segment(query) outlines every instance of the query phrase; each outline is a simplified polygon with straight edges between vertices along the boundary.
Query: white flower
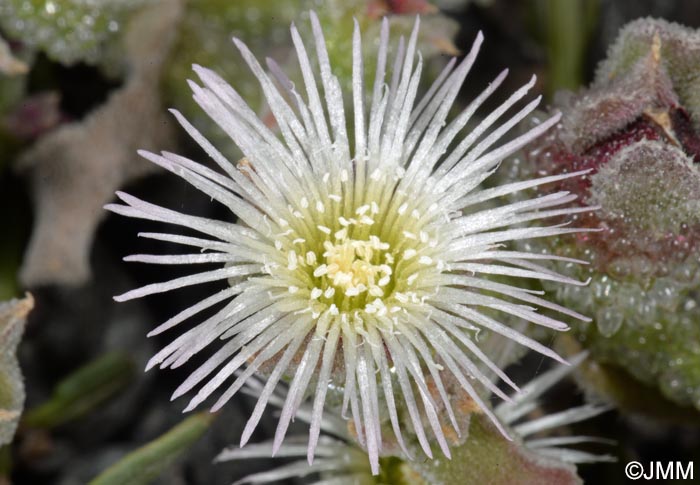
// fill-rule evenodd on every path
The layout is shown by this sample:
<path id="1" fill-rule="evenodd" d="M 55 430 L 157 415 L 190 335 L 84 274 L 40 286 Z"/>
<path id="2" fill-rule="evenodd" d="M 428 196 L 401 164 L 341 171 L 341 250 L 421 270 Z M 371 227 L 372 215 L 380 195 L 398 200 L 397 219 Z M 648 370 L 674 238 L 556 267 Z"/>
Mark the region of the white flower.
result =
<path id="1" fill-rule="evenodd" d="M 368 484 L 375 483 L 365 452 L 353 441 L 343 420 L 331 413 L 325 413 L 321 421 L 321 432 L 316 450 L 316 460 L 310 466 L 306 459 L 308 445 L 306 437 L 302 435 L 290 436 L 277 452 L 277 458 L 298 458 L 294 461 L 262 472 L 247 475 L 233 485 L 245 483 L 271 483 L 290 478 L 302 478 L 319 472 L 324 479 L 340 484 Z M 251 443 L 242 448 L 235 446 L 225 449 L 215 458 L 214 462 L 268 458 L 273 450 L 273 440 L 260 443 Z M 277 408 L 283 408 L 288 391 L 284 385 L 280 385 L 270 397 L 269 403 Z M 242 391 L 258 399 L 265 383 L 251 377 Z M 307 400 L 300 405 L 295 418 L 307 423 L 311 422 L 313 411 L 311 403 Z"/>
<path id="2" fill-rule="evenodd" d="M 539 455 L 568 463 L 577 464 L 617 461 L 614 456 L 576 449 L 573 445 L 592 443 L 612 445 L 614 441 L 598 437 L 562 434 L 560 429 L 557 436 L 545 436 L 558 428 L 588 420 L 610 410 L 610 406 L 598 404 L 587 404 L 532 419 L 522 419 L 539 408 L 538 398 L 559 383 L 585 360 L 587 353 L 583 352 L 573 357 L 568 365 L 558 365 L 528 382 L 519 394 L 513 396 L 513 401 L 500 404 L 495 410 L 495 414 L 512 430 L 525 447 Z M 325 415 L 322 420 L 323 434 L 320 438 L 317 453 L 319 459 L 310 467 L 303 458 L 262 472 L 247 475 L 233 485 L 248 483 L 254 484 L 271 483 L 290 478 L 300 478 L 315 473 L 321 473 L 321 480 L 317 484 L 326 483 L 349 484 L 375 483 L 370 468 L 366 463 L 362 450 L 358 448 L 341 423 L 333 416 Z M 271 441 L 248 445 L 244 448 L 232 447 L 225 449 L 215 458 L 215 462 L 262 458 L 269 457 L 273 445 Z M 292 436 L 279 450 L 278 456 L 288 458 L 302 458 L 306 453 L 306 444 L 302 436 Z M 307 401 L 300 406 L 296 418 L 309 423 L 313 412 Z M 269 400 L 272 405 L 282 408 L 286 395 L 281 385 Z M 252 379 L 247 384 L 246 393 L 257 398 L 264 384 Z"/>
<path id="3" fill-rule="evenodd" d="M 541 416 L 534 419 L 524 420 L 522 419 L 538 407 L 538 398 L 553 387 L 582 363 L 588 356 L 588 352 L 583 352 L 570 359 L 569 366 L 560 365 L 532 379 L 517 395 L 513 395 L 511 401 L 502 403 L 495 408 L 495 413 L 502 422 L 508 425 L 523 442 L 525 446 L 538 454 L 569 463 L 579 464 L 586 463 L 616 461 L 616 457 L 605 454 L 598 454 L 569 447 L 585 443 L 599 443 L 611 445 L 615 442 L 604 438 L 588 436 L 554 436 L 537 437 L 555 429 L 584 421 L 597 416 L 611 409 L 608 405 L 592 403 Z"/>
<path id="4" fill-rule="evenodd" d="M 219 303 L 226 303 L 219 311 L 180 336 L 153 357 L 147 366 L 178 367 L 211 343 L 224 341 L 220 348 L 173 393 L 175 398 L 203 384 L 186 409 L 193 409 L 243 368 L 213 406 L 218 410 L 254 374 L 264 369 L 268 379 L 240 441 L 248 442 L 278 381 L 287 375 L 291 380 L 273 444 L 273 454 L 279 450 L 290 422 L 307 393 L 314 394 L 308 455 L 310 463 L 317 445 L 329 384 L 342 390 L 342 413 L 349 411 L 376 474 L 382 446 L 380 417 L 387 416 L 399 445 L 404 445 L 396 407 L 405 408 L 423 451 L 432 457 L 429 434 L 424 429 L 423 416 L 445 456 L 451 456 L 425 377 L 431 377 L 454 428 L 460 433 L 440 376 L 449 373 L 500 428 L 500 424 L 474 388 L 476 381 L 504 399 L 508 398 L 471 360 L 483 361 L 501 379 L 518 389 L 480 350 L 475 335 L 483 328 L 506 336 L 545 355 L 561 360 L 553 351 L 493 318 L 498 312 L 556 330 L 567 330 L 566 324 L 537 312 L 537 305 L 584 320 L 582 316 L 538 297 L 538 292 L 495 282 L 484 274 L 581 284 L 532 262 L 562 258 L 502 249 L 510 241 L 559 235 L 580 230 L 561 225 L 527 227 L 521 223 L 590 210 L 563 206 L 577 198 L 566 191 L 485 210 L 480 204 L 548 182 L 584 173 L 548 177 L 482 190 L 478 186 L 495 171 L 500 162 L 557 123 L 558 115 L 499 147 L 493 145 L 537 107 L 539 97 L 506 120 L 500 118 L 532 88 L 535 78 L 468 130 L 464 130 L 472 115 L 506 78 L 505 70 L 460 114 L 447 124 L 448 113 L 483 41 L 481 33 L 462 63 L 450 62 L 423 97 L 417 97 L 423 61 L 416 53 L 418 21 L 407 43 L 400 41 L 391 71 L 387 69 L 388 23 L 382 24 L 376 73 L 367 110 L 359 28 L 356 23 L 353 39 L 353 84 L 351 116 L 347 116 L 339 83 L 331 69 L 319 20 L 311 14 L 318 68 L 316 73 L 295 27 L 290 28 L 304 83 L 297 88 L 273 61 L 268 61 L 274 82 L 240 40 L 233 40 L 260 84 L 282 136 L 278 138 L 228 84 L 211 71 L 195 65 L 202 87 L 190 81 L 196 102 L 238 145 L 247 158 L 235 167 L 175 110 L 176 119 L 222 169 L 225 176 L 178 155 L 141 152 L 142 156 L 181 177 L 234 213 L 239 222 L 218 221 L 182 214 L 118 193 L 125 205 L 108 205 L 108 209 L 123 215 L 180 225 L 203 233 L 205 238 L 151 232 L 140 236 L 196 247 L 202 251 L 187 255 L 134 255 L 126 260 L 160 264 L 224 263 L 224 267 L 133 290 L 115 298 L 122 301 L 216 280 L 229 280 L 231 286 L 188 308 L 153 330 L 156 335 Z"/>

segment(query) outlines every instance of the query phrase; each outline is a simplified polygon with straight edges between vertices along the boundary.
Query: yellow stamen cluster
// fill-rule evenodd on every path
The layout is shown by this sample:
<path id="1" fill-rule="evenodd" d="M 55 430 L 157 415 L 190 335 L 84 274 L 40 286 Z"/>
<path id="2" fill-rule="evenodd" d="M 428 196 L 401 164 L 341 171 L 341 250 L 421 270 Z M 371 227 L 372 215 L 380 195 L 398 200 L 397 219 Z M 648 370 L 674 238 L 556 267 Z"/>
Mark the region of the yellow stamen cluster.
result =
<path id="1" fill-rule="evenodd" d="M 384 295 L 382 288 L 388 285 L 391 279 L 392 269 L 387 263 L 393 263 L 393 256 L 389 253 L 383 253 L 386 263 L 380 264 L 382 251 L 389 250 L 389 244 L 381 242 L 377 236 L 371 236 L 368 241 L 344 239 L 335 244 L 327 240 L 324 244 L 326 264 L 318 267 L 315 273 L 322 271 L 334 287 L 343 291 L 346 296 L 355 296 L 366 292 L 370 295 L 380 297 Z"/>
<path id="2" fill-rule="evenodd" d="M 341 173 L 339 187 L 334 187 L 330 177 L 322 177 L 327 193 L 318 198 L 303 196 L 296 202 L 288 205 L 288 217 L 279 220 L 282 231 L 275 235 L 274 245 L 284 259 L 265 264 L 265 272 L 287 282 L 289 292 L 307 303 L 306 310 L 314 319 L 327 312 L 332 316 L 339 315 L 361 322 L 367 315 L 394 316 L 407 305 L 423 305 L 423 297 L 417 289 L 417 280 L 421 274 L 438 273 L 444 269 L 444 262 L 436 255 L 437 237 L 423 230 L 429 222 L 440 216 L 435 205 L 421 208 L 421 199 L 410 199 L 406 193 L 399 191 L 392 198 L 377 192 L 387 176 L 375 170 L 376 186 L 371 183 L 357 207 L 346 198 L 355 191 L 349 188 L 350 178 Z M 403 173 L 397 173 L 394 181 L 401 179 Z"/>

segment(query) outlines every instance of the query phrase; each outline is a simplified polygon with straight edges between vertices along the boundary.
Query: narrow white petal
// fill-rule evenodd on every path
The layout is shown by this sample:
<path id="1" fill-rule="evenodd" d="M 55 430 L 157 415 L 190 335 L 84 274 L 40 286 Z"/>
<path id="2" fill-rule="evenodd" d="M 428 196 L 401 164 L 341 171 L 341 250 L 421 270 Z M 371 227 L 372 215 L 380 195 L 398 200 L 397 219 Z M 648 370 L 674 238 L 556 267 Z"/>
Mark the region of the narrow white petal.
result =
<path id="1" fill-rule="evenodd" d="M 550 429 L 582 421 L 598 415 L 608 411 L 612 407 L 593 404 L 588 404 L 545 416 L 515 426 L 513 430 L 521 436 L 526 436 Z"/>
<path id="2" fill-rule="evenodd" d="M 321 428 L 323 413 L 323 409 L 329 384 L 330 376 L 333 367 L 340 333 L 340 325 L 336 324 L 332 325 L 328 333 L 324 347 L 321 367 L 318 378 L 318 382 L 313 402 L 313 408 L 311 414 L 311 418 L 309 436 L 309 441 L 307 449 L 307 459 L 311 465 L 319 438 Z"/>

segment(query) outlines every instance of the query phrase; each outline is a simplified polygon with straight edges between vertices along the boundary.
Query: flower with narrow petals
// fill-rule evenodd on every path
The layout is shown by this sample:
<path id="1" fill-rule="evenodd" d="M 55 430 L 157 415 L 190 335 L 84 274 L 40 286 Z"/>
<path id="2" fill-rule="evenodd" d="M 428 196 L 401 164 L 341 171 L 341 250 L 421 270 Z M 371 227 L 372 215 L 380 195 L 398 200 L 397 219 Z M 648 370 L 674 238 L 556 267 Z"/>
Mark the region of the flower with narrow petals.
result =
<path id="1" fill-rule="evenodd" d="M 537 291 L 495 281 L 491 275 L 583 284 L 543 268 L 537 261 L 563 258 L 505 249 L 510 241 L 559 235 L 581 230 L 559 224 L 531 228 L 526 222 L 591 210 L 567 205 L 577 197 L 565 191 L 501 206 L 484 207 L 502 196 L 580 174 L 563 174 L 481 190 L 478 186 L 494 172 L 500 162 L 557 123 L 558 114 L 498 147 L 497 142 L 537 107 L 539 97 L 506 119 L 503 115 L 529 92 L 535 78 L 468 130 L 463 129 L 507 75 L 503 72 L 449 124 L 447 116 L 482 43 L 479 33 L 469 54 L 459 63 L 452 59 L 423 96 L 418 95 L 423 62 L 415 50 L 419 20 L 407 42 L 401 39 L 390 64 L 388 57 L 389 28 L 383 21 L 372 88 L 366 92 L 359 26 L 354 25 L 352 89 L 347 106 L 331 66 L 319 20 L 312 12 L 311 19 L 317 65 L 316 69 L 295 26 L 290 29 L 304 83 L 296 87 L 271 59 L 268 74 L 242 42 L 233 40 L 260 85 L 282 137 L 277 137 L 232 88 L 212 71 L 194 66 L 202 85 L 190 82 L 196 102 L 230 136 L 246 157 L 235 167 L 175 110 L 176 119 L 218 165 L 223 174 L 173 153 L 140 155 L 181 177 L 232 212 L 238 222 L 211 220 L 162 208 L 119 192 L 123 204 L 107 208 L 122 215 L 180 225 L 203 233 L 203 239 L 169 233 L 146 233 L 141 236 L 198 248 L 194 255 L 132 255 L 126 260 L 160 264 L 220 263 L 222 267 L 133 290 L 115 298 L 122 301 L 202 283 L 229 280 L 229 287 L 184 310 L 151 332 L 156 335 L 215 305 L 224 304 L 217 312 L 178 337 L 153 357 L 148 366 L 177 367 L 215 341 L 221 347 L 174 392 L 175 398 L 202 384 L 187 409 L 194 408 L 227 382 L 213 409 L 219 409 L 256 373 L 265 372 L 266 382 L 240 442 L 247 443 L 280 379 L 289 378 L 289 392 L 282 408 L 272 450 L 278 452 L 291 421 L 305 396 L 313 394 L 308 459 L 313 460 L 329 388 L 342 394 L 337 406 L 352 419 L 358 438 L 368 452 L 372 471 L 377 474 L 385 419 L 401 448 L 406 449 L 398 415 L 407 416 L 421 448 L 432 458 L 430 431 L 446 457 L 451 455 L 437 411 L 444 408 L 457 434 L 461 433 L 441 376 L 449 376 L 505 431 L 476 390 L 477 383 L 504 399 L 509 399 L 474 363 L 483 361 L 495 375 L 517 388 L 480 349 L 476 337 L 480 328 L 502 334 L 545 355 L 561 360 L 553 351 L 499 321 L 498 314 L 558 330 L 568 329 L 564 322 L 537 312 L 537 306 L 585 320 L 583 316 L 540 298 Z"/>
<path id="2" fill-rule="evenodd" d="M 335 480 L 335 483 L 360 484 L 368 484 L 375 483 L 364 451 L 354 441 L 342 419 L 332 413 L 325 413 L 321 421 L 321 433 L 316 451 L 316 461 L 310 466 L 305 459 L 307 452 L 307 441 L 305 435 L 291 435 L 280 448 L 277 454 L 280 458 L 293 458 L 297 460 L 268 470 L 248 475 L 233 484 L 236 485 L 247 483 L 273 483 L 291 478 L 301 478 L 320 473 L 323 479 Z M 258 443 L 250 443 L 244 447 L 232 446 L 221 451 L 214 460 L 215 463 L 227 461 L 266 458 L 270 456 L 273 446 L 273 441 L 270 440 Z M 288 387 L 280 384 L 270 396 L 269 403 L 274 408 L 281 409 L 288 394 Z M 254 398 L 259 398 L 265 383 L 259 379 L 251 378 L 246 383 L 243 392 Z M 310 423 L 313 410 L 310 401 L 306 400 L 299 407 L 294 418 L 306 423 Z"/>
<path id="3" fill-rule="evenodd" d="M 541 415 L 533 419 L 525 417 L 538 409 L 538 398 L 558 384 L 583 362 L 587 356 L 585 352 L 572 357 L 569 365 L 560 364 L 530 380 L 510 402 L 504 402 L 495 408 L 495 413 L 511 430 L 523 447 L 540 456 L 575 465 L 590 463 L 616 461 L 615 456 L 577 449 L 577 445 L 593 444 L 612 445 L 615 441 L 593 436 L 569 435 L 560 428 L 591 419 L 609 410 L 610 406 L 599 404 L 585 404 L 554 413 Z M 302 478 L 315 473 L 320 474 L 322 480 L 312 483 L 353 483 L 357 484 L 394 483 L 374 480 L 361 450 L 348 434 L 341 421 L 332 415 L 325 415 L 322 420 L 322 431 L 317 452 L 319 458 L 311 467 L 301 458 L 307 453 L 303 436 L 292 436 L 280 449 L 279 456 L 298 459 L 266 471 L 247 475 L 233 485 L 247 483 L 256 484 L 273 483 L 290 478 Z M 262 458 L 268 457 L 273 445 L 272 440 L 248 445 L 244 448 L 232 447 L 225 449 L 215 458 L 215 462 Z M 405 477 L 399 483 L 424 483 L 402 458 L 390 457 L 381 463 L 381 477 Z M 285 401 L 286 390 L 280 385 L 270 399 L 270 404 L 280 408 Z M 251 379 L 247 384 L 246 393 L 257 398 L 263 387 L 262 382 Z M 299 407 L 296 418 L 308 423 L 312 414 L 311 406 L 306 402 Z M 488 469 L 480 471 L 485 475 L 490 473 Z M 484 443 L 476 443 L 477 448 Z"/>
<path id="4" fill-rule="evenodd" d="M 494 410 L 499 419 L 513 430 L 513 433 L 521 439 L 525 447 L 540 455 L 575 464 L 617 461 L 614 456 L 607 454 L 600 454 L 577 449 L 571 446 L 590 443 L 611 445 L 615 442 L 604 438 L 588 436 L 545 436 L 549 433 L 557 429 L 593 418 L 612 409 L 608 404 L 588 403 L 561 411 L 540 416 L 533 419 L 522 419 L 538 407 L 538 398 L 564 379 L 588 357 L 588 352 L 583 352 L 569 359 L 570 366 L 559 365 L 529 381 L 517 395 L 513 395 L 511 401 L 499 404 Z"/>

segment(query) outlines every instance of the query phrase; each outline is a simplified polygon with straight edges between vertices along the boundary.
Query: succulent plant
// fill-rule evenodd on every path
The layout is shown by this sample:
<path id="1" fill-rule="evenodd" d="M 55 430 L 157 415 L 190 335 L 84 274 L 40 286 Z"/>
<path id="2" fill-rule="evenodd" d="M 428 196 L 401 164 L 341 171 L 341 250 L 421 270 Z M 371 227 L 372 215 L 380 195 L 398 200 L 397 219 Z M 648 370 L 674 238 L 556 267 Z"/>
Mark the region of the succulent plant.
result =
<path id="1" fill-rule="evenodd" d="M 513 400 L 496 406 L 495 413 L 509 428 L 513 441 L 504 440 L 499 432 L 465 395 L 465 401 L 473 405 L 459 409 L 467 421 L 468 437 L 454 448 L 455 456 L 450 460 L 441 459 L 412 461 L 397 447 L 394 454 L 382 457 L 380 474 L 373 477 L 364 455 L 364 451 L 344 421 L 336 416 L 324 416 L 318 452 L 319 458 L 311 467 L 305 459 L 306 448 L 304 436 L 294 436 L 280 449 L 280 456 L 299 459 L 261 473 L 248 475 L 236 483 L 276 483 L 284 478 L 303 477 L 315 473 L 319 473 L 323 482 L 367 484 L 418 485 L 486 482 L 492 484 L 533 483 L 559 485 L 581 483 L 574 465 L 586 463 L 616 461 L 611 455 L 577 449 L 580 444 L 612 444 L 609 440 L 588 436 L 568 436 L 567 426 L 591 419 L 606 411 L 607 406 L 588 404 L 553 413 L 547 413 L 538 407 L 541 396 L 556 386 L 586 359 L 585 352 L 571 358 L 571 365 L 559 365 L 531 379 L 523 388 L 523 393 L 511 396 Z M 222 451 L 214 462 L 268 457 L 274 443 L 270 441 L 240 447 L 232 446 Z M 269 400 L 274 407 L 282 408 L 288 393 L 287 387 L 278 387 Z M 303 422 L 310 421 L 313 411 L 310 401 L 300 404 L 296 418 Z M 258 396 L 264 389 L 264 381 L 250 380 L 245 391 L 252 396 Z M 497 338 L 497 342 L 491 349 L 511 350 L 510 343 Z"/>
<path id="2" fill-rule="evenodd" d="M 0 302 L 0 446 L 11 442 L 21 415 L 25 398 L 25 391 L 23 379 L 16 353 L 25 328 L 27 316 L 34 306 L 34 298 L 29 294 L 23 299 L 13 299 L 7 302 Z"/>
<path id="3" fill-rule="evenodd" d="M 116 38 L 123 28 L 123 24 L 134 10 L 152 0 L 4 0 L 0 5 L 0 25 L 7 34 L 27 45 L 45 52 L 51 59 L 68 65 L 80 62 L 95 64 L 101 61 L 106 47 L 111 39 Z"/>
<path id="4" fill-rule="evenodd" d="M 589 268 L 579 271 L 579 277 L 592 279 L 588 287 L 551 288 L 566 305 L 594 317 L 595 325 L 577 326 L 579 338 L 598 360 L 619 366 L 644 383 L 655 386 L 669 399 L 678 404 L 700 406 L 700 309 L 697 304 L 700 290 L 700 138 L 698 134 L 698 74 L 700 70 L 700 33 L 665 21 L 641 19 L 623 28 L 607 59 L 601 63 L 591 87 L 577 94 L 559 94 L 555 103 L 563 113 L 561 126 L 514 164 L 509 176 L 520 177 L 531 172 L 557 174 L 589 169 L 587 177 L 551 184 L 544 192 L 567 190 L 578 196 L 579 204 L 599 205 L 599 211 L 579 216 L 578 223 L 601 231 L 534 244 L 544 251 L 591 261 Z"/>

